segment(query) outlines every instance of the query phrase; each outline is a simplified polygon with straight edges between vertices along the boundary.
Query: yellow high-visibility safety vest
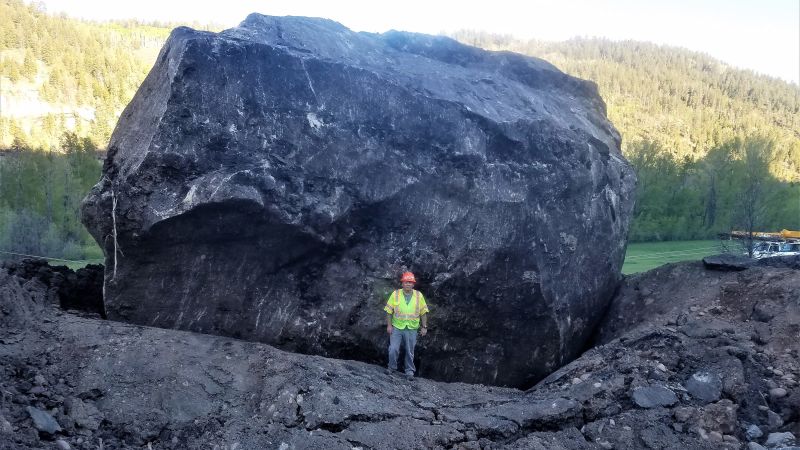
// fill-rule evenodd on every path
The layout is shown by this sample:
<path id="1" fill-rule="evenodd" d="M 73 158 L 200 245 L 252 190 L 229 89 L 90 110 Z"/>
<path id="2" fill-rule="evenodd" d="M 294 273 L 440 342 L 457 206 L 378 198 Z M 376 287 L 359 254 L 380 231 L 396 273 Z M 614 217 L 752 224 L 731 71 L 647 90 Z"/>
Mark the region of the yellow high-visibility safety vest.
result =
<path id="1" fill-rule="evenodd" d="M 421 316 L 429 312 L 424 296 L 418 290 L 413 290 L 411 301 L 406 304 L 405 297 L 401 288 L 391 293 L 384 309 L 387 313 L 392 315 L 392 325 L 399 329 L 418 329 Z"/>

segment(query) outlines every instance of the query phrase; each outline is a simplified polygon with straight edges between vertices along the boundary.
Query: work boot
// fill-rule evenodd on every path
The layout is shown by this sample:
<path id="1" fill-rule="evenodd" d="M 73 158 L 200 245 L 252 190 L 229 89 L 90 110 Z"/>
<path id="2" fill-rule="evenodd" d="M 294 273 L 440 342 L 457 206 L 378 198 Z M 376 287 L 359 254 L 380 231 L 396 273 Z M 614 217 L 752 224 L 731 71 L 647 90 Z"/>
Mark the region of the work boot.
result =
<path id="1" fill-rule="evenodd" d="M 405 378 L 410 380 L 414 378 L 414 373 L 412 372 L 408 372 L 404 374 Z"/>

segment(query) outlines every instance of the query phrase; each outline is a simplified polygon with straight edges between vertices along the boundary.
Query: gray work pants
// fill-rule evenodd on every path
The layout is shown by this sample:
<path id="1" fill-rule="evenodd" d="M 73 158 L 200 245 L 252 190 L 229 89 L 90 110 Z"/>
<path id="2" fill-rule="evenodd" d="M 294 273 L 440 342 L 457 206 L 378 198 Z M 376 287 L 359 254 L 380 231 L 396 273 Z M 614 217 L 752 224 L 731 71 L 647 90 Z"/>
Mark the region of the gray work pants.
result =
<path id="1" fill-rule="evenodd" d="M 405 348 L 405 356 L 404 363 L 405 373 L 412 376 L 415 372 L 414 359 L 414 350 L 416 343 L 418 330 L 412 329 L 400 329 L 393 327 L 390 337 L 390 342 L 388 351 L 389 357 L 388 367 L 392 370 L 397 370 L 397 362 L 400 350 L 401 342 Z"/>

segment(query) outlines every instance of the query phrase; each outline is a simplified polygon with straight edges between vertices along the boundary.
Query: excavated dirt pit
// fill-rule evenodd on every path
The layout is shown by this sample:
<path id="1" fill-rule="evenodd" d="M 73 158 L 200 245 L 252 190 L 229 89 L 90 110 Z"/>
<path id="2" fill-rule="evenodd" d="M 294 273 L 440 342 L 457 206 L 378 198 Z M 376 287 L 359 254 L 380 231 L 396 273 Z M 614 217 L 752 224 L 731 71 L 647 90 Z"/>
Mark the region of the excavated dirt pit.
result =
<path id="1" fill-rule="evenodd" d="M 708 271 L 699 262 L 666 266 L 626 279 L 596 335 L 597 345 L 529 390 L 405 379 L 369 364 L 282 352 L 266 345 L 227 338 L 105 321 L 95 314 L 72 314 L 59 309 L 59 287 L 43 268 L 25 272 L 6 264 L 0 275 L 0 448 L 225 448 L 343 448 L 513 448 L 526 449 L 663 448 L 789 448 L 800 433 L 800 366 L 800 271 L 787 267 L 753 267 L 740 272 Z"/>

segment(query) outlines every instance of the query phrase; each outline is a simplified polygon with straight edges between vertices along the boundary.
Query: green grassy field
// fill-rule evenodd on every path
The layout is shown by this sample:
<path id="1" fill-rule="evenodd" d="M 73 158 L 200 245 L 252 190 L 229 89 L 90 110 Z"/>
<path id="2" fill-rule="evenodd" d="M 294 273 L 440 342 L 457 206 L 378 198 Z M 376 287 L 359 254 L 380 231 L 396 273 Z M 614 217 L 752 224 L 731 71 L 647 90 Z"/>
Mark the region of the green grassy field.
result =
<path id="1" fill-rule="evenodd" d="M 626 275 L 646 271 L 667 263 L 694 260 L 699 260 L 706 256 L 721 253 L 723 250 L 718 240 L 699 240 L 695 241 L 677 241 L 642 243 L 629 243 L 622 271 Z M 102 254 L 98 248 L 93 252 L 89 252 L 91 257 L 81 261 L 50 260 L 50 265 L 65 265 L 75 270 L 89 264 L 103 263 Z"/>
<path id="2" fill-rule="evenodd" d="M 66 266 L 73 270 L 76 270 L 90 264 L 103 264 L 104 260 L 101 250 L 96 246 L 88 250 L 86 259 L 76 260 L 42 257 L 38 255 L 31 255 L 13 252 L 0 251 L 0 262 L 4 259 L 9 259 L 9 260 L 27 257 L 46 259 L 51 266 Z"/>
<path id="3" fill-rule="evenodd" d="M 629 243 L 622 271 L 626 275 L 646 271 L 664 264 L 692 260 L 699 260 L 706 256 L 721 253 L 722 249 L 718 240 L 699 240 L 695 241 L 680 241 L 637 243 Z"/>

